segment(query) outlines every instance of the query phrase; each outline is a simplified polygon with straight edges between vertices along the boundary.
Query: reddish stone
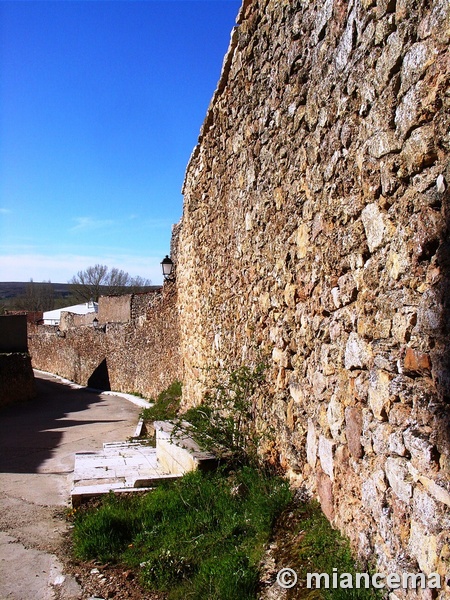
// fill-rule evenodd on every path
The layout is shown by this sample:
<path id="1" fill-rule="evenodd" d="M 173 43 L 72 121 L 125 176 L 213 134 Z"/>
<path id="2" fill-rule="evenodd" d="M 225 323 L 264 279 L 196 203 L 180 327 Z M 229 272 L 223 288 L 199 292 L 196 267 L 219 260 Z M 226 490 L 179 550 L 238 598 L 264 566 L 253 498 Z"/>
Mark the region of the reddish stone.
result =
<path id="1" fill-rule="evenodd" d="M 404 370 L 406 371 L 418 373 L 429 372 L 431 371 L 431 360 L 429 354 L 423 353 L 412 348 L 408 348 L 405 355 L 404 364 Z"/>
<path id="2" fill-rule="evenodd" d="M 362 413 L 360 409 L 356 407 L 348 407 L 345 409 L 346 435 L 348 447 L 351 454 L 354 458 L 362 458 L 363 454 L 363 448 L 361 443 L 362 425 L 363 424 Z"/>

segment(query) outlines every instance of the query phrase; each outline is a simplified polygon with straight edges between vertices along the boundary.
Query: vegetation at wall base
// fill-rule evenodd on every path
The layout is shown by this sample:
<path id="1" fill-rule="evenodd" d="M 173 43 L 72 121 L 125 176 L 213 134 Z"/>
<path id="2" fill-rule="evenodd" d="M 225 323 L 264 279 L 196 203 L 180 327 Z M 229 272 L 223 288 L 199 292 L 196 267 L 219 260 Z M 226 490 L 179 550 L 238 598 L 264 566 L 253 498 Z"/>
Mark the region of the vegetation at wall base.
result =
<path id="1" fill-rule="evenodd" d="M 245 467 L 238 471 L 221 469 L 214 473 L 206 474 L 197 471 L 188 474 L 172 485 L 162 485 L 146 495 L 134 498 L 124 498 L 108 495 L 99 507 L 92 510 L 78 510 L 74 517 L 74 544 L 76 556 L 84 560 L 97 559 L 106 562 L 119 562 L 138 571 L 143 586 L 152 590 L 168 591 L 169 599 L 220 600 L 255 599 L 259 580 L 259 564 L 276 518 L 292 498 L 288 483 L 281 478 L 264 476 L 256 469 Z"/>
<path id="2" fill-rule="evenodd" d="M 264 460 L 261 448 L 273 438 L 273 431 L 255 401 L 255 392 L 266 387 L 266 363 L 260 363 L 253 367 L 243 365 L 235 369 L 223 369 L 219 371 L 211 372 L 211 383 L 209 391 L 204 395 L 202 402 L 199 406 L 190 408 L 175 420 L 174 436 L 181 429 L 196 441 L 202 449 L 214 452 L 218 458 L 236 466 L 251 465 L 261 469 L 267 469 L 268 465 Z"/>
<path id="3" fill-rule="evenodd" d="M 174 423 L 173 438 L 181 431 L 195 440 L 203 450 L 214 452 L 219 459 L 225 459 L 227 464 L 240 465 L 254 465 L 261 469 L 267 467 L 260 452 L 261 445 L 271 439 L 273 431 L 261 414 L 255 402 L 254 397 L 256 391 L 266 385 L 265 377 L 266 365 L 262 362 L 253 367 L 243 365 L 235 369 L 225 368 L 220 370 L 206 369 L 210 377 L 209 389 L 205 394 L 200 405 L 181 412 L 180 407 L 181 403 L 182 385 L 179 381 L 175 381 L 155 399 L 149 399 L 153 406 L 142 411 L 140 416 L 147 422 L 170 420 Z"/>
<path id="4" fill-rule="evenodd" d="M 178 381 L 174 381 L 169 387 L 161 392 L 156 399 L 150 399 L 149 402 L 154 404 L 149 408 L 145 408 L 141 413 L 141 417 L 146 421 L 171 420 L 177 417 L 180 409 L 181 396 L 182 392 L 182 384 Z"/>
<path id="5" fill-rule="evenodd" d="M 179 425 L 185 418 L 191 423 L 189 432 L 200 444 L 227 453 L 226 464 L 213 473 L 191 472 L 174 483 L 167 483 L 144 495 L 122 497 L 111 494 L 93 509 L 82 509 L 72 513 L 75 554 L 79 559 L 118 563 L 137 572 L 143 588 L 167 593 L 168 600 L 255 600 L 261 591 L 261 571 L 269 547 L 276 547 L 276 571 L 289 566 L 298 573 L 299 585 L 285 592 L 286 600 L 381 600 L 382 595 L 373 589 L 306 589 L 307 573 L 353 573 L 365 571 L 353 559 L 348 541 L 332 528 L 316 502 L 302 501 L 291 489 L 287 480 L 277 475 L 263 463 L 258 453 L 261 437 L 253 426 L 259 415 L 251 399 L 256 387 L 264 384 L 264 367 L 260 365 L 254 369 L 243 367 L 226 373 L 205 398 L 203 404 L 180 415 L 181 383 L 175 382 L 155 399 L 154 406 L 142 412 L 145 421 L 174 420 Z"/>
<path id="6" fill-rule="evenodd" d="M 317 501 L 302 501 L 296 500 L 285 509 L 279 516 L 275 525 L 271 542 L 276 548 L 276 569 L 291 567 L 298 575 L 298 584 L 287 592 L 286 600 L 383 600 L 383 591 L 372 588 L 348 589 L 326 589 L 322 587 L 318 589 L 310 589 L 306 587 L 308 573 L 324 573 L 328 575 L 331 583 L 334 569 L 337 574 L 347 573 L 353 576 L 357 573 L 371 573 L 370 565 L 362 565 L 353 557 L 349 541 L 330 525 Z"/>
<path id="7" fill-rule="evenodd" d="M 173 484 L 167 484 L 139 497 L 108 495 L 93 509 L 81 508 L 71 514 L 74 524 L 74 547 L 77 558 L 120 564 L 135 571 L 145 589 L 168 592 L 168 600 L 255 600 L 260 595 L 260 571 L 263 557 L 269 545 L 275 548 L 276 571 L 287 566 L 297 571 L 299 584 L 287 592 L 286 599 L 319 600 L 381 600 L 383 594 L 373 589 L 306 589 L 307 572 L 329 573 L 331 577 L 334 567 L 341 574 L 367 571 L 353 559 L 348 541 L 330 526 L 317 502 L 297 501 L 285 479 L 262 474 L 260 470 L 248 466 L 231 471 L 221 467 L 217 472 L 207 474 L 197 471 L 188 474 Z"/>

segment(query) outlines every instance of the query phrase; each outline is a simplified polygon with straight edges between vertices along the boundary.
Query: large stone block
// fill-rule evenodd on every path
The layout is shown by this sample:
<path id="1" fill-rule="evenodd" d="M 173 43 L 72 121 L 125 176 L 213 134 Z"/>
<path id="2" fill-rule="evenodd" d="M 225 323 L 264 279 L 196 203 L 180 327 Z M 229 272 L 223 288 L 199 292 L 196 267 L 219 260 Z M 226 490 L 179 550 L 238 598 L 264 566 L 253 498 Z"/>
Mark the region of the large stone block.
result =
<path id="1" fill-rule="evenodd" d="M 331 399 L 328 405 L 327 412 L 327 417 L 329 426 L 333 439 L 337 442 L 345 443 L 345 436 L 343 435 L 344 413 L 344 406 L 339 400 L 336 394 L 334 394 Z"/>
<path id="2" fill-rule="evenodd" d="M 335 443 L 331 440 L 322 435 L 319 437 L 318 448 L 318 453 L 321 465 L 324 472 L 333 480 L 334 476 L 334 457 Z"/>
<path id="3" fill-rule="evenodd" d="M 411 555 L 415 557 L 418 563 L 421 572 L 428 574 L 436 572 L 438 564 L 438 546 L 436 536 L 429 533 L 423 525 L 413 519 L 411 523 L 410 535 L 408 549 Z"/>
<path id="4" fill-rule="evenodd" d="M 400 500 L 407 504 L 409 504 L 412 498 L 413 488 L 408 468 L 408 464 L 407 460 L 400 458 L 388 458 L 386 461 L 385 468 L 386 476 L 393 491 Z"/>
<path id="5" fill-rule="evenodd" d="M 199 468 L 208 469 L 217 462 L 213 453 L 202 451 L 198 445 L 183 429 L 176 431 L 170 422 L 154 421 L 154 427 L 156 434 L 156 456 L 158 463 L 163 470 L 168 473 L 177 475 L 181 475 Z"/>
<path id="6" fill-rule="evenodd" d="M 433 125 L 427 125 L 413 131 L 403 147 L 401 155 L 405 165 L 406 173 L 411 174 L 417 173 L 421 169 L 434 163 L 437 158 L 437 150 L 435 140 L 435 133 Z"/>
<path id="7" fill-rule="evenodd" d="M 382 514 L 383 508 L 385 505 L 385 498 L 384 494 L 379 491 L 375 483 L 371 478 L 362 483 L 361 490 L 361 499 L 363 504 L 370 512 L 374 519 L 379 520 Z"/>
<path id="8" fill-rule="evenodd" d="M 430 532 L 434 534 L 438 534 L 444 529 L 449 529 L 450 525 L 450 516 L 448 512 L 444 513 L 441 506 L 423 489 L 419 486 L 416 486 L 413 495 L 413 518 L 418 521 Z"/>
<path id="9" fill-rule="evenodd" d="M 311 419 L 308 419 L 308 428 L 307 433 L 306 448 L 307 460 L 309 464 L 314 469 L 316 465 L 318 446 L 318 442 L 316 433 L 314 425 Z"/>
<path id="10" fill-rule="evenodd" d="M 335 516 L 334 502 L 333 487 L 333 483 L 330 477 L 320 469 L 317 471 L 316 480 L 317 490 L 322 510 L 326 516 L 330 521 L 333 521 Z"/>
<path id="11" fill-rule="evenodd" d="M 422 41 L 413 44 L 403 58 L 401 72 L 401 94 L 403 94 L 422 77 L 427 68 L 433 63 L 437 56 L 437 52 L 430 40 Z"/>
<path id="12" fill-rule="evenodd" d="M 369 345 L 354 332 L 351 332 L 348 339 L 345 350 L 345 356 L 344 363 L 346 369 L 359 369 L 370 366 L 369 365 L 372 355 Z"/>
<path id="13" fill-rule="evenodd" d="M 404 363 L 404 371 L 406 372 L 423 374 L 424 373 L 431 373 L 432 364 L 431 359 L 429 354 L 421 352 L 410 347 L 408 347 L 405 354 Z"/>
<path id="14" fill-rule="evenodd" d="M 429 441 L 430 432 L 422 432 L 413 428 L 409 428 L 403 432 L 404 445 L 411 455 L 411 462 L 424 473 L 430 474 L 430 471 L 438 469 L 439 455 L 435 446 Z"/>
<path id="15" fill-rule="evenodd" d="M 373 370 L 370 374 L 370 379 L 368 397 L 369 405 L 376 419 L 381 420 L 386 420 L 392 403 L 392 398 L 390 390 L 390 384 L 392 377 L 388 372 L 381 370 Z"/>

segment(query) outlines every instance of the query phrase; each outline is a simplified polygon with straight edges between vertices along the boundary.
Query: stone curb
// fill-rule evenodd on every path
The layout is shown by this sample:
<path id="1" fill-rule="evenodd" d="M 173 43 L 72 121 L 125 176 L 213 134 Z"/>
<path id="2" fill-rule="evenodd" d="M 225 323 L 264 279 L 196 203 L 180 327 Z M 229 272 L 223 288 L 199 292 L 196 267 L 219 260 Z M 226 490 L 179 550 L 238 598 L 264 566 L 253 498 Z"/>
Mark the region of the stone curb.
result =
<path id="1" fill-rule="evenodd" d="M 50 376 L 56 379 L 62 383 L 68 385 L 74 389 L 84 389 L 89 391 L 96 392 L 103 395 L 112 395 L 116 396 L 121 397 L 143 408 L 150 408 L 153 404 L 139 397 L 134 395 L 121 392 L 111 391 L 107 391 L 81 385 L 53 373 L 44 371 L 37 369 L 33 369 L 33 373 L 34 372 Z"/>

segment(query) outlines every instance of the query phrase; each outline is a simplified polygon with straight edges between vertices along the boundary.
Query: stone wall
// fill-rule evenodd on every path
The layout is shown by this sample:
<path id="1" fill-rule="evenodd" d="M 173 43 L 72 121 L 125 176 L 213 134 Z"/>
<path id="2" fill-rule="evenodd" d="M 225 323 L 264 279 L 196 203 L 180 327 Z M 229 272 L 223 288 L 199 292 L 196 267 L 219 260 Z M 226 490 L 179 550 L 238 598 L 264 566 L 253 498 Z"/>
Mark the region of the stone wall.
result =
<path id="1" fill-rule="evenodd" d="M 176 380 L 183 381 L 183 370 L 180 355 L 180 349 L 176 291 L 174 286 L 166 285 L 162 294 L 153 300 L 153 304 L 147 309 L 147 317 L 145 321 L 139 319 L 126 325 L 113 324 L 107 325 L 105 336 L 110 340 L 107 358 L 107 363 L 110 367 L 111 389 L 141 393 L 146 397 L 154 397 Z"/>
<path id="2" fill-rule="evenodd" d="M 296 483 L 317 495 L 328 518 L 348 535 L 361 556 L 375 561 L 384 573 L 410 571 L 445 573 L 450 555 L 449 413 L 450 383 L 449 319 L 450 275 L 449 214 L 449 1 L 381 0 L 327 1 L 244 0 L 219 82 L 185 176 L 183 218 L 173 231 L 172 257 L 176 263 L 176 284 L 170 283 L 148 303 L 140 297 L 128 323 L 109 323 L 98 329 L 73 327 L 58 336 L 54 327 L 29 330 L 33 365 L 87 385 L 101 381 L 112 389 L 154 396 L 175 379 L 183 380 L 183 403 L 198 404 L 207 387 L 211 368 L 222 369 L 267 362 L 269 391 L 254 399 L 260 412 L 259 425 L 270 424 L 276 433 L 271 455 Z M 392 600 L 406 596 L 398 589 Z M 420 597 L 410 590 L 407 598 Z"/>
<path id="3" fill-rule="evenodd" d="M 266 421 L 275 426 L 278 460 L 294 480 L 317 494 L 329 519 L 349 536 L 362 556 L 375 559 L 385 572 L 410 570 L 445 573 L 450 553 L 449 366 L 448 300 L 450 291 L 449 200 L 449 3 L 445 0 L 422 2 L 411 0 L 328 0 L 324 2 L 245 0 L 239 16 L 221 78 L 186 173 L 183 217 L 178 231 L 177 278 L 185 404 L 198 404 L 207 385 L 204 367 L 251 365 L 263 360 L 269 364 L 270 395 L 258 399 Z"/>
<path id="4" fill-rule="evenodd" d="M 153 397 L 168 386 L 175 380 L 182 380 L 183 376 L 181 361 L 179 354 L 178 317 L 176 305 L 176 292 L 173 286 L 166 285 L 162 294 L 156 298 L 154 292 L 148 295 L 147 301 L 140 294 L 135 309 L 136 318 L 124 323 L 108 323 L 96 329 L 91 326 L 73 326 L 58 332 L 58 328 L 50 326 L 29 326 L 29 346 L 34 368 L 54 373 L 83 385 L 131 393 L 138 393 L 148 398 Z M 148 307 L 143 319 L 143 303 Z M 126 299 L 128 307 L 130 302 Z"/>
<path id="5" fill-rule="evenodd" d="M 67 311 L 62 311 L 60 317 L 59 330 L 64 331 L 73 327 L 80 327 L 93 326 L 94 318 L 98 320 L 98 316 L 96 312 L 92 312 L 84 314 L 78 314 Z"/>
<path id="6" fill-rule="evenodd" d="M 21 315 L 14 315 L 0 316 L 0 352 L 28 352 L 27 339 L 27 316 L 23 314 Z"/>
<path id="7" fill-rule="evenodd" d="M 118 323 L 131 321 L 131 305 L 133 294 L 125 294 L 118 296 L 101 296 L 99 299 L 99 303 L 98 318 L 101 323 L 114 322 Z"/>
<path id="8" fill-rule="evenodd" d="M 131 304 L 131 319 L 134 320 L 142 319 L 146 319 L 148 312 L 156 301 L 161 298 L 161 288 L 155 291 L 150 293 L 137 293 L 133 294 Z"/>
<path id="9" fill-rule="evenodd" d="M 0 353 L 0 408 L 18 402 L 32 399 L 36 394 L 34 376 L 31 365 L 30 357 L 28 353 L 20 353 Z"/>

